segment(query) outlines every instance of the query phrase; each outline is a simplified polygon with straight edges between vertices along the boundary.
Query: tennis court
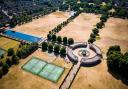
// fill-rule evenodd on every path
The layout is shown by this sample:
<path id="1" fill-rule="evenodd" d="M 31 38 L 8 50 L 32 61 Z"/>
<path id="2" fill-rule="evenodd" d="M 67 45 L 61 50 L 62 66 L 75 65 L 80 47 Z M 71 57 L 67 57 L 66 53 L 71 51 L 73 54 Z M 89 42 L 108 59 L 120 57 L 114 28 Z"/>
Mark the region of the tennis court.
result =
<path id="1" fill-rule="evenodd" d="M 31 57 L 31 61 L 30 59 L 25 65 L 24 64 L 22 68 L 27 71 L 37 75 L 44 78 L 49 80 L 53 82 L 57 82 L 61 76 L 64 70 L 64 68 L 57 66 L 53 64 L 50 64 L 38 58 L 33 57 L 32 59 Z"/>

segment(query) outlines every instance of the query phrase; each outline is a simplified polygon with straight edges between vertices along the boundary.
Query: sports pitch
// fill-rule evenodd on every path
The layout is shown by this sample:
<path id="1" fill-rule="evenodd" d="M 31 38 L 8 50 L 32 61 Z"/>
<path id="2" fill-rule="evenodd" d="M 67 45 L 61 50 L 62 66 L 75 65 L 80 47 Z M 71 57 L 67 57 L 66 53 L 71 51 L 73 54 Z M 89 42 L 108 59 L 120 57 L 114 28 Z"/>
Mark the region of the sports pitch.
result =
<path id="1" fill-rule="evenodd" d="M 31 57 L 31 61 L 30 59 L 26 64 L 22 66 L 23 69 L 34 74 L 49 80 L 53 82 L 57 82 L 61 76 L 64 70 L 64 68 L 57 66 L 53 64 L 50 64 L 44 61 L 34 57 L 32 59 Z"/>

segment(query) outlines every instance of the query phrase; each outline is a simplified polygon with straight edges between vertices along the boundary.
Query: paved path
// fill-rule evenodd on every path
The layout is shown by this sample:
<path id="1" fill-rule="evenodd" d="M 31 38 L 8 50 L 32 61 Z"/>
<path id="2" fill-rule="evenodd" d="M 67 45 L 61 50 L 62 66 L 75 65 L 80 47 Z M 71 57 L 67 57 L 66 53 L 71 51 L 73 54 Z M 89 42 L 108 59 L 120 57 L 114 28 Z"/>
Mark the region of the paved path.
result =
<path id="1" fill-rule="evenodd" d="M 75 77 L 75 74 L 76 76 L 78 69 L 79 71 L 80 65 L 82 63 L 78 62 L 77 64 L 73 66 L 70 72 L 64 81 L 61 85 L 59 89 L 69 89 L 69 88 Z"/>

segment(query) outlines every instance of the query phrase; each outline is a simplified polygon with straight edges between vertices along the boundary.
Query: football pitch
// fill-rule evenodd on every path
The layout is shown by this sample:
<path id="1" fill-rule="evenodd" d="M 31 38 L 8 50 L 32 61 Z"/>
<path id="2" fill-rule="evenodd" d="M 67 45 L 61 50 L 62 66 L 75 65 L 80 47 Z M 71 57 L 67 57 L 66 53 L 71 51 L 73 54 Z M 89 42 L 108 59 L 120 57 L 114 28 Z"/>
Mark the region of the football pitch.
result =
<path id="1" fill-rule="evenodd" d="M 53 82 L 57 82 L 61 76 L 64 71 L 64 68 L 57 66 L 53 64 L 48 63 L 40 59 L 34 57 L 30 59 L 27 63 L 22 66 L 23 69 L 34 74 L 49 80 Z"/>

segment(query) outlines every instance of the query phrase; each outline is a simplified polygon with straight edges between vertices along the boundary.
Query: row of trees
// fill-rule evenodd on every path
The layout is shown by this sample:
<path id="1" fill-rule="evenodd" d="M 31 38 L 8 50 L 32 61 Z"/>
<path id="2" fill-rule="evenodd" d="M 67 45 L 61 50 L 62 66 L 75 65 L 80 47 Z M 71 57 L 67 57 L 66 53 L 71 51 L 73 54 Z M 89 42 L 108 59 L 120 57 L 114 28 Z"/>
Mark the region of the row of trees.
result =
<path id="1" fill-rule="evenodd" d="M 107 12 L 107 11 L 112 9 L 112 8 L 116 11 L 114 12 L 108 12 L 109 15 L 113 17 L 124 18 L 128 18 L 128 13 L 127 9 L 125 9 L 121 7 L 117 7 L 113 5 L 113 1 L 112 0 L 106 1 L 105 5 L 102 5 L 102 0 L 88 0 L 92 2 L 90 3 L 86 0 L 80 0 L 82 1 L 78 3 L 78 1 L 76 0 L 68 0 L 60 7 L 60 11 L 61 9 L 64 10 L 68 10 L 69 4 L 71 9 L 72 10 L 77 11 L 81 10 L 79 9 L 82 8 L 81 11 L 84 12 L 88 13 L 103 14 Z"/>
<path id="2" fill-rule="evenodd" d="M 92 34 L 91 32 L 90 37 L 88 41 L 90 43 L 92 43 L 96 41 L 96 37 L 99 36 L 98 32 L 99 34 L 99 29 L 101 29 L 105 26 L 104 22 L 105 23 L 109 17 L 108 14 L 102 14 L 102 16 L 100 18 L 100 22 L 97 23 L 95 28 L 93 29 L 92 30 Z"/>
<path id="3" fill-rule="evenodd" d="M 38 49 L 38 43 L 33 43 L 29 44 L 25 44 L 21 46 L 20 47 L 17 51 L 16 53 L 19 58 L 25 58 Z"/>
<path id="4" fill-rule="evenodd" d="M 114 46 L 109 47 L 107 54 L 107 63 L 109 70 L 113 72 L 114 73 L 118 74 L 126 78 L 127 80 L 128 78 L 128 52 L 124 53 L 125 54 L 121 53 L 121 51 L 120 46 L 116 45 Z"/>
<path id="5" fill-rule="evenodd" d="M 42 45 L 42 51 L 47 51 L 51 53 L 52 52 L 53 52 L 58 55 L 59 54 L 61 55 L 59 56 L 65 57 L 66 55 L 66 47 L 65 47 L 61 45 L 56 44 L 48 42 L 43 42 Z"/>
<path id="6" fill-rule="evenodd" d="M 0 59 L 0 78 L 2 78 L 2 76 L 6 74 L 7 72 L 8 74 L 9 69 L 12 65 L 17 64 L 19 63 L 19 59 L 27 57 L 29 55 L 36 50 L 37 50 L 38 46 L 38 43 L 25 44 L 24 42 L 24 44 L 20 44 L 19 48 L 18 49 L 16 53 L 13 48 L 8 49 L 7 53 L 7 57 L 5 58 L 5 62 L 2 62 Z"/>
<path id="7" fill-rule="evenodd" d="M 54 11 L 54 9 L 52 10 L 46 9 L 48 10 L 41 9 L 39 10 L 37 10 L 33 12 L 29 13 L 26 11 L 22 12 L 22 14 L 18 15 L 13 15 L 12 19 L 7 23 L 9 23 L 11 27 L 15 27 L 16 25 L 20 25 L 25 23 L 30 22 L 34 19 L 37 19 L 41 16 L 43 16 L 50 13 Z M 36 15 L 37 14 L 33 15 L 35 13 L 40 13 Z"/>
<path id="8" fill-rule="evenodd" d="M 70 45 L 74 43 L 74 39 L 72 38 L 63 37 L 63 39 L 61 36 L 57 36 L 54 34 L 49 34 L 47 35 L 48 41 L 50 41 L 61 44 L 66 45 Z"/>
<path id="9" fill-rule="evenodd" d="M 65 21 L 60 24 L 56 27 L 54 28 L 50 31 L 49 30 L 49 34 L 55 34 L 59 32 L 59 30 L 60 32 L 62 28 L 66 26 L 67 26 L 68 22 L 69 23 L 78 16 L 81 12 L 79 11 L 77 12 L 72 16 L 70 17 Z"/>

